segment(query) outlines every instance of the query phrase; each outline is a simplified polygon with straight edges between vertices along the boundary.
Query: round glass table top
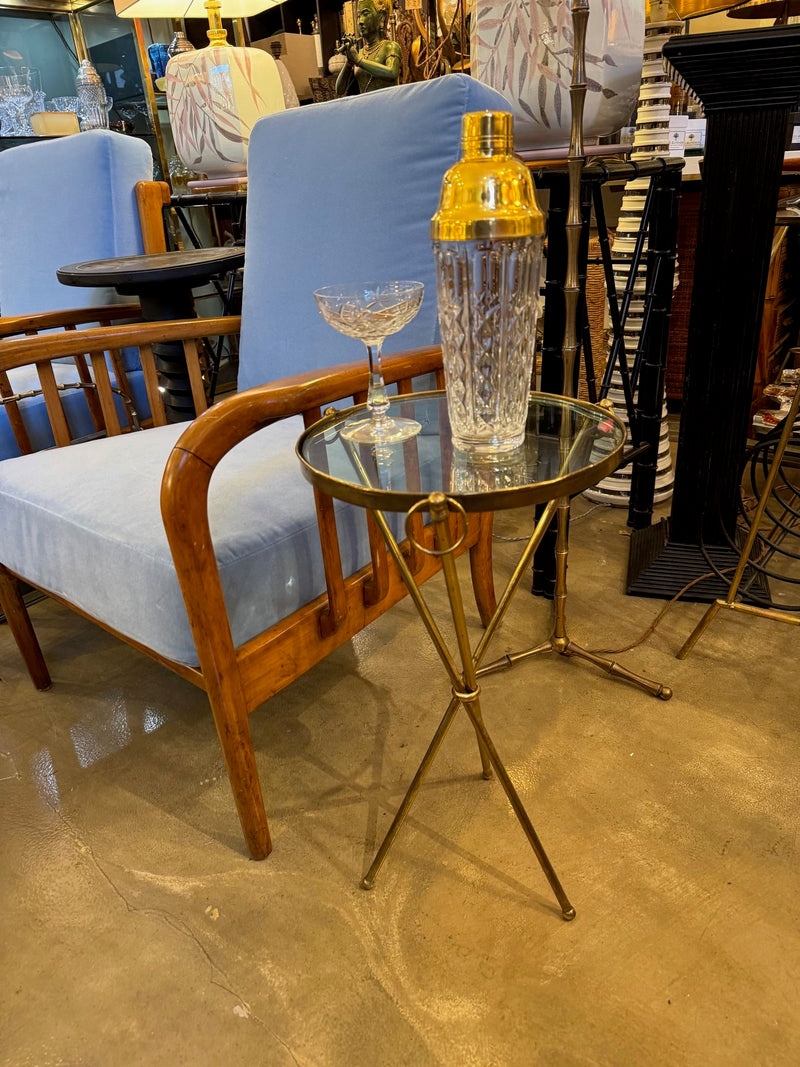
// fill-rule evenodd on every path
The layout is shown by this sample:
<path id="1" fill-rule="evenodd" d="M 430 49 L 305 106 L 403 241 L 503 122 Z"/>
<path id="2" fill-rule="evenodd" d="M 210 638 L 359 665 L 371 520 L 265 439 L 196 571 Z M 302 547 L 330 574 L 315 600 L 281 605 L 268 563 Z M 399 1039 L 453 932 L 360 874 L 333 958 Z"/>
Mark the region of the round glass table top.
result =
<path id="1" fill-rule="evenodd" d="M 349 422 L 366 416 L 365 406 L 330 412 L 301 435 L 296 448 L 305 476 L 312 484 L 334 497 L 368 508 L 403 512 L 432 493 L 441 492 L 458 501 L 466 511 L 486 511 L 543 502 L 557 497 L 576 494 L 596 484 L 619 465 L 626 433 L 623 424 L 607 410 L 584 402 L 542 393 L 531 393 L 524 442 L 513 451 L 485 456 L 459 450 L 452 442 L 445 392 L 441 391 L 392 397 L 387 415 L 415 419 L 422 429 L 408 440 L 378 445 L 360 444 L 341 434 Z"/>

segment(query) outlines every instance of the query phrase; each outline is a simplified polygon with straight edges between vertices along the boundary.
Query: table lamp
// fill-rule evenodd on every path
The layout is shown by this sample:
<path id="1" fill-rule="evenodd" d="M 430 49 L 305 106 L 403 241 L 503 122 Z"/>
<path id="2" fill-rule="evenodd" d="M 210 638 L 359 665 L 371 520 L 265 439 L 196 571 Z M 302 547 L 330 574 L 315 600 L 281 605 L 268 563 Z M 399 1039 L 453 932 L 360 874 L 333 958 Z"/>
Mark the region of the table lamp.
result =
<path id="1" fill-rule="evenodd" d="M 282 0 L 124 0 L 113 0 L 117 16 L 129 18 L 180 18 L 207 17 L 209 45 L 205 48 L 176 54 L 167 63 L 165 78 L 166 99 L 176 151 L 185 166 L 194 172 L 206 174 L 210 184 L 232 184 L 246 178 L 249 137 L 253 126 L 260 117 L 285 109 L 280 76 L 273 57 L 260 49 L 237 47 L 228 44 L 221 17 L 244 18 L 278 5 Z"/>

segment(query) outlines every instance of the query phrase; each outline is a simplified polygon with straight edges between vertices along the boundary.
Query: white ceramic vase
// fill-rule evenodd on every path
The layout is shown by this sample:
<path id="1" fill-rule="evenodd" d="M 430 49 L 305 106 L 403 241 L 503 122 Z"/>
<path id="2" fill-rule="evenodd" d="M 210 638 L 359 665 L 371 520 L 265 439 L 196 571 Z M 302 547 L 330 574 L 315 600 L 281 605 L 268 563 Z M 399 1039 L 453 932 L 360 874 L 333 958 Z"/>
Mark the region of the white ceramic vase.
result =
<path id="1" fill-rule="evenodd" d="M 214 178 L 246 175 L 248 143 L 253 125 L 262 116 L 284 110 L 284 96 L 279 72 L 273 57 L 258 49 L 210 45 L 205 48 L 176 54 L 167 64 L 165 79 L 166 100 L 177 154 L 187 168 Z"/>
<path id="2" fill-rule="evenodd" d="M 569 0 L 476 0 L 471 27 L 471 66 L 473 77 L 501 92 L 513 109 L 515 120 L 515 147 L 520 150 L 568 146 L 570 137 L 570 112 L 569 89 L 572 73 L 573 35 Z M 586 42 L 587 90 L 584 111 L 584 137 L 589 140 L 613 134 L 628 121 L 636 105 L 642 69 L 645 14 L 644 0 L 591 0 Z"/>

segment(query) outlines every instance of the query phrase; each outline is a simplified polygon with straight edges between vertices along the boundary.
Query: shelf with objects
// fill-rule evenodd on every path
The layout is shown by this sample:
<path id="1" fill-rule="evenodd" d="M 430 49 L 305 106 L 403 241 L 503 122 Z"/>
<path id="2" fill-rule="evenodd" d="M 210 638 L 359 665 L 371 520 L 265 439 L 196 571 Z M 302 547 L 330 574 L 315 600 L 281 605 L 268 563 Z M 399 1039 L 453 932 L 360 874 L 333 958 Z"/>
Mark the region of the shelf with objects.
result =
<path id="1" fill-rule="evenodd" d="M 342 5 L 331 0 L 289 0 L 247 19 L 247 32 L 252 46 L 273 54 L 273 48 L 280 46 L 278 58 L 287 71 L 300 104 L 306 104 L 326 97 L 318 95 L 327 88 L 327 97 L 331 96 L 336 77 L 327 69 L 327 60 L 335 54 L 336 43 L 342 32 L 340 16 Z"/>
<path id="2" fill-rule="evenodd" d="M 88 60 L 105 88 L 108 127 L 146 141 L 153 153 L 155 177 L 160 178 L 165 175 L 163 140 L 169 141 L 168 126 L 153 122 L 147 99 L 147 78 L 139 63 L 137 44 L 132 25 L 117 18 L 112 4 L 106 0 L 80 5 L 54 0 L 46 5 L 21 8 L 0 5 L 0 38 L 3 42 L 3 61 L 10 70 L 31 72 L 30 96 L 12 108 L 7 99 L 0 100 L 0 151 L 44 136 L 65 134 L 87 128 L 85 117 L 81 115 L 76 79 L 82 60 Z"/>

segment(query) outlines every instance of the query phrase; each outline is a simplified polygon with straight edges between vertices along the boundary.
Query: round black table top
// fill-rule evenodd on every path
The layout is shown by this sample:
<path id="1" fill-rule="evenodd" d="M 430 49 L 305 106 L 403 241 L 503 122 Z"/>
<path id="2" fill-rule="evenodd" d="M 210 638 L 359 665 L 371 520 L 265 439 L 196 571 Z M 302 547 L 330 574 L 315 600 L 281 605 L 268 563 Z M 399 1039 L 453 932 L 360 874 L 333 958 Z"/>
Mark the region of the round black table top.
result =
<path id="1" fill-rule="evenodd" d="M 333 411 L 303 433 L 296 446 L 305 478 L 332 496 L 363 507 L 402 512 L 437 491 L 457 500 L 468 513 L 544 502 L 563 495 L 573 495 L 597 483 L 619 465 L 625 438 L 625 427 L 610 411 L 581 401 L 540 393 L 531 393 L 524 441 L 516 450 L 487 457 L 463 452 L 453 446 L 445 392 L 437 391 L 390 398 L 389 417 L 408 417 L 420 423 L 420 432 L 409 439 L 380 446 L 357 444 L 340 433 L 351 420 L 365 417 L 365 405 L 339 412 Z"/>
<path id="2" fill-rule="evenodd" d="M 198 285 L 203 281 L 242 266 L 244 262 L 244 249 L 240 247 L 219 247 L 120 257 L 82 262 L 63 266 L 56 271 L 59 281 L 67 285 L 84 287 L 101 286 L 129 286 L 196 281 Z"/>

